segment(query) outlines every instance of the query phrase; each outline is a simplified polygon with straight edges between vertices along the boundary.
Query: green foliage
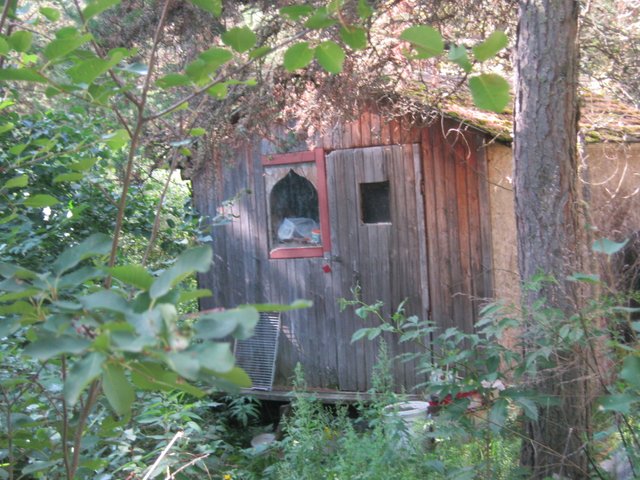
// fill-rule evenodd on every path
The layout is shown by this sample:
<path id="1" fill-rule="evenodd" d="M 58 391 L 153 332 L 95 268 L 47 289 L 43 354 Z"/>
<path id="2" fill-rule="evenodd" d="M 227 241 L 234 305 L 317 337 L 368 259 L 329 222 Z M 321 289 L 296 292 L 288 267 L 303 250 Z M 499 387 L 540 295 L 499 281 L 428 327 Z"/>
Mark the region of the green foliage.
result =
<path id="1" fill-rule="evenodd" d="M 508 82 L 502 77 L 496 74 L 480 74 L 469 79 L 469 85 L 475 104 L 480 108 L 496 112 L 502 112 L 506 107 L 510 100 L 510 88 Z"/>

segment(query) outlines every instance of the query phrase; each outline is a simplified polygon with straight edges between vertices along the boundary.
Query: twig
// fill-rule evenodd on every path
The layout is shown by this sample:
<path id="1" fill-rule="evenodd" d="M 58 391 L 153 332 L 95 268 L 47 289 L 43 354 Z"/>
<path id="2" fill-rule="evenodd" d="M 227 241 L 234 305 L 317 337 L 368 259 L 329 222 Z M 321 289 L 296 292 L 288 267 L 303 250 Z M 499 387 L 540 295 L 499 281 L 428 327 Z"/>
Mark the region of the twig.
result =
<path id="1" fill-rule="evenodd" d="M 184 431 L 178 431 L 171 440 L 161 453 L 142 479 L 143 480 L 148 480 L 154 471 L 162 460 L 167 454 L 175 442 L 184 435 Z"/>
<path id="2" fill-rule="evenodd" d="M 209 453 L 205 454 L 203 454 L 194 458 L 190 461 L 176 470 L 171 475 L 167 477 L 168 480 L 172 479 L 176 478 L 175 477 L 178 473 L 201 460 L 203 460 L 208 457 L 209 457 Z"/>

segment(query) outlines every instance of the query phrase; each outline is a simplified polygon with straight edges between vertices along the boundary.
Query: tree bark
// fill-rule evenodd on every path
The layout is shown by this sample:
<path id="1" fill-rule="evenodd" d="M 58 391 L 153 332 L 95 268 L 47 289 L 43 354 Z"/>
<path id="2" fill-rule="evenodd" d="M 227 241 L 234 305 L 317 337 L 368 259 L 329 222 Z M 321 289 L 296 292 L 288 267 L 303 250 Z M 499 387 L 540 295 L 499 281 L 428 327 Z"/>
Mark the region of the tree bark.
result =
<path id="1" fill-rule="evenodd" d="M 549 345 L 549 332 L 532 315 L 536 302 L 542 301 L 555 312 L 547 317 L 550 323 L 566 321 L 580 309 L 580 292 L 565 277 L 580 270 L 584 239 L 579 204 L 577 146 L 578 101 L 577 96 L 578 72 L 578 2 L 574 0 L 520 0 L 516 61 L 517 85 L 516 91 L 514 149 L 516 213 L 517 217 L 519 269 L 525 283 L 541 273 L 553 280 L 541 283 L 541 289 L 523 289 L 523 305 L 529 314 L 525 320 L 523 337 L 530 352 L 544 342 Z M 532 478 L 541 479 L 557 475 L 561 478 L 587 478 L 587 456 L 584 446 L 589 434 L 590 404 L 589 385 L 585 374 L 584 357 L 578 347 L 570 348 L 562 347 L 552 353 L 553 367 L 539 372 L 531 381 L 536 391 L 559 400 L 558 406 L 541 406 L 538 421 L 527 421 L 521 463 L 532 469 Z"/>

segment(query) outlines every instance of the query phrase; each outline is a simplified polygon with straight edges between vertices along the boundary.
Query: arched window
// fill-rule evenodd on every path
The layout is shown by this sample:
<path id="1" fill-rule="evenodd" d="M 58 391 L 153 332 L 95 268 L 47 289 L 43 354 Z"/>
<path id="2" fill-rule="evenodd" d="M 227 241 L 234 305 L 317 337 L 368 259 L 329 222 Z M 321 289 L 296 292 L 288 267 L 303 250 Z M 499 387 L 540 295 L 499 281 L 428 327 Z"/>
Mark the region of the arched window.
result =
<path id="1" fill-rule="evenodd" d="M 317 190 L 309 180 L 298 174 L 291 168 L 286 175 L 275 184 L 270 193 L 270 213 L 272 245 L 294 246 L 298 245 L 307 246 L 320 243 L 319 207 Z"/>
<path id="2" fill-rule="evenodd" d="M 324 161 L 324 153 L 321 148 L 312 151 L 273 155 L 263 157 L 264 174 L 268 217 L 267 221 L 269 248 L 269 257 L 273 259 L 282 258 L 294 258 L 319 257 L 330 250 L 329 240 L 328 209 L 326 191 L 326 177 Z"/>

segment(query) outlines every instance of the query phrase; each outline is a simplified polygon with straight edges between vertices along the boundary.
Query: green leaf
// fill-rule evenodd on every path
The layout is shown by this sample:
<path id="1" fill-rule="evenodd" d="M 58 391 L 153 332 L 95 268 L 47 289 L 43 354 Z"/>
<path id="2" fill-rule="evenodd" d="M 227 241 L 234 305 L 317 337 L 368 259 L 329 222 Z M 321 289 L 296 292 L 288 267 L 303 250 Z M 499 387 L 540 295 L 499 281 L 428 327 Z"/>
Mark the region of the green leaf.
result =
<path id="1" fill-rule="evenodd" d="M 135 62 L 136 63 L 126 64 L 117 69 L 121 71 L 130 73 L 141 76 L 144 76 L 148 74 L 148 67 L 146 64 Z"/>
<path id="2" fill-rule="evenodd" d="M 598 402 L 600 405 L 600 410 L 605 411 L 613 411 L 618 413 L 627 414 L 631 413 L 631 406 L 639 401 L 640 399 L 637 394 L 629 393 L 620 393 L 622 394 L 607 395 L 599 398 Z"/>
<path id="3" fill-rule="evenodd" d="M 206 129 L 202 128 L 194 128 L 190 130 L 189 133 L 192 136 L 201 136 L 205 134 L 206 134 Z"/>
<path id="4" fill-rule="evenodd" d="M 371 6 L 369 4 L 367 0 L 358 0 L 357 11 L 359 17 L 363 19 L 370 18 L 373 14 L 373 10 Z"/>
<path id="5" fill-rule="evenodd" d="M 128 380 L 122 367 L 116 364 L 108 363 L 104 365 L 104 370 L 102 376 L 102 382 L 103 390 L 111 406 L 116 413 L 121 416 L 126 415 L 131 411 L 131 407 L 135 399 L 135 393 L 132 386 Z"/>
<path id="6" fill-rule="evenodd" d="M 97 15 L 114 6 L 119 4 L 121 0 L 94 0 L 87 5 L 83 11 L 85 22 Z"/>
<path id="7" fill-rule="evenodd" d="M 196 334 L 196 338 L 205 339 L 220 339 L 230 335 L 242 339 L 250 336 L 259 320 L 259 315 L 256 309 L 248 306 L 243 306 L 236 308 L 217 312 L 213 312 L 202 315 L 194 325 L 194 330 Z"/>
<path id="8" fill-rule="evenodd" d="M 249 388 L 252 386 L 252 382 L 250 378 L 244 370 L 238 367 L 234 367 L 231 371 L 224 373 L 217 372 L 215 375 L 218 379 L 224 380 L 240 388 Z"/>
<path id="9" fill-rule="evenodd" d="M 600 283 L 600 276 L 596 274 L 575 273 L 575 274 L 568 276 L 567 279 L 569 281 L 596 284 Z"/>
<path id="10" fill-rule="evenodd" d="M 284 66 L 287 71 L 291 72 L 305 67 L 312 61 L 314 54 L 314 50 L 310 48 L 308 42 L 300 42 L 288 48 L 284 55 Z"/>
<path id="11" fill-rule="evenodd" d="M 308 300 L 303 300 L 299 299 L 294 301 L 290 305 L 280 304 L 257 304 L 247 305 L 255 308 L 259 312 L 281 312 L 295 310 L 305 308 L 309 308 L 313 306 L 313 302 Z"/>
<path id="12" fill-rule="evenodd" d="M 68 74 L 74 83 L 90 84 L 97 78 L 119 63 L 124 56 L 121 52 L 115 52 L 109 60 L 105 60 L 96 58 L 89 59 L 78 63 L 67 71 Z"/>
<path id="13" fill-rule="evenodd" d="M 28 176 L 26 175 L 20 175 L 7 180 L 3 186 L 4 189 L 21 188 L 26 187 L 28 184 Z"/>
<path id="14" fill-rule="evenodd" d="M 413 58 L 426 59 L 440 55 L 444 50 L 444 42 L 440 33 L 432 27 L 426 26 L 413 26 L 404 30 L 400 36 L 401 39 L 409 42 L 413 46 L 417 53 Z"/>
<path id="15" fill-rule="evenodd" d="M 125 314 L 129 313 L 130 309 L 126 300 L 119 294 L 112 290 L 100 290 L 91 294 L 78 298 L 78 300 L 83 307 L 88 310 L 107 310 Z"/>
<path id="16" fill-rule="evenodd" d="M 305 22 L 304 27 L 311 29 L 324 29 L 329 27 L 337 23 L 337 21 L 329 16 L 327 9 L 323 7 L 317 9 L 313 15 Z"/>
<path id="17" fill-rule="evenodd" d="M 150 297 L 156 299 L 168 293 L 170 289 L 189 275 L 195 272 L 204 272 L 208 271 L 211 265 L 212 257 L 212 249 L 208 246 L 203 246 L 190 249 L 181 254 L 173 265 L 159 276 L 153 283 L 149 291 Z"/>
<path id="18" fill-rule="evenodd" d="M 86 34 L 82 35 L 77 35 L 69 37 L 58 38 L 50 42 L 45 48 L 43 53 L 48 60 L 53 60 L 61 58 L 67 55 L 89 41 L 93 38 L 91 34 Z"/>
<path id="19" fill-rule="evenodd" d="M 212 14 L 216 17 L 220 16 L 222 12 L 222 0 L 190 0 L 193 4 L 206 11 Z"/>
<path id="20" fill-rule="evenodd" d="M 202 368 L 219 373 L 226 373 L 231 371 L 235 364 L 235 360 L 229 343 L 205 342 L 190 346 L 186 353 L 198 358 Z"/>
<path id="21" fill-rule="evenodd" d="M 224 43 L 240 53 L 244 52 L 254 47 L 257 41 L 257 37 L 251 29 L 245 26 L 246 27 L 235 27 L 223 33 L 221 38 Z"/>
<path id="22" fill-rule="evenodd" d="M 194 353 L 184 352 L 169 352 L 166 356 L 167 365 L 173 370 L 181 376 L 189 380 L 197 380 L 198 378 L 201 367 L 199 359 Z"/>
<path id="23" fill-rule="evenodd" d="M 187 65 L 185 72 L 187 76 L 195 82 L 207 80 L 209 75 L 213 73 L 219 68 L 233 58 L 232 52 L 226 49 L 217 47 L 213 47 L 201 53 L 196 60 Z"/>
<path id="24" fill-rule="evenodd" d="M 24 205 L 28 207 L 37 208 L 42 208 L 55 205 L 59 203 L 59 200 L 52 196 L 47 194 L 38 194 L 29 197 L 24 201 Z"/>
<path id="25" fill-rule="evenodd" d="M 341 72 L 342 70 L 345 57 L 345 54 L 341 47 L 336 43 L 329 40 L 318 45 L 315 50 L 315 55 L 318 62 L 327 72 L 336 74 Z"/>
<path id="26" fill-rule="evenodd" d="M 143 290 L 148 290 L 151 286 L 155 278 L 143 267 L 139 265 L 125 265 L 123 266 L 117 266 L 109 269 L 109 273 L 116 279 L 128 285 L 131 285 Z"/>
<path id="27" fill-rule="evenodd" d="M 64 397 L 69 406 L 72 407 L 76 404 L 83 390 L 95 379 L 102 373 L 102 366 L 106 359 L 102 353 L 92 352 L 74 363 L 69 372 L 63 388 Z"/>
<path id="28" fill-rule="evenodd" d="M 616 253 L 622 249 L 628 243 L 628 239 L 621 242 L 616 242 L 606 238 L 602 238 L 594 241 L 592 247 L 592 251 L 599 253 L 603 253 L 607 255 L 612 255 Z"/>
<path id="29" fill-rule="evenodd" d="M 60 12 L 57 9 L 48 7 L 42 7 L 38 10 L 43 16 L 49 20 L 54 22 L 59 20 L 60 16 Z"/>
<path id="30" fill-rule="evenodd" d="M 10 49 L 10 45 L 9 44 L 4 38 L 0 37 L 0 56 L 3 56 L 9 53 Z"/>
<path id="31" fill-rule="evenodd" d="M 479 62 L 483 62 L 493 57 L 501 50 L 507 46 L 508 42 L 508 37 L 504 32 L 497 30 L 492 33 L 486 40 L 472 48 L 474 56 Z"/>
<path id="32" fill-rule="evenodd" d="M 279 12 L 281 16 L 285 16 L 294 21 L 298 20 L 311 14 L 314 10 L 313 6 L 307 5 L 291 5 L 280 8 Z"/>
<path id="33" fill-rule="evenodd" d="M 538 409 L 534 401 L 528 398 L 524 397 L 518 397 L 514 398 L 514 402 L 522 407 L 523 412 L 526 417 L 534 421 L 538 421 Z"/>
<path id="34" fill-rule="evenodd" d="M 345 44 L 355 50 L 360 50 L 366 48 L 367 44 L 367 35 L 366 30 L 360 27 L 353 27 L 355 26 L 344 27 L 344 26 L 340 28 L 340 35 Z"/>
<path id="35" fill-rule="evenodd" d="M 77 245 L 67 249 L 60 254 L 53 264 L 53 271 L 59 274 L 74 267 L 83 260 L 90 257 L 100 255 L 105 255 L 110 252 L 112 243 L 112 238 L 104 234 L 93 234 L 85 239 Z"/>
<path id="36" fill-rule="evenodd" d="M 132 377 L 131 378 L 134 384 L 140 388 L 146 390 L 161 390 L 165 391 L 178 390 L 184 391 L 192 395 L 197 398 L 202 398 L 206 393 L 180 379 L 176 373 L 168 370 L 163 366 L 158 364 L 147 362 L 142 363 L 135 363 L 131 364 Z"/>
<path id="37" fill-rule="evenodd" d="M 448 56 L 449 60 L 461 67 L 464 71 L 468 73 L 472 70 L 472 65 L 468 58 L 467 51 L 466 47 L 454 45 L 450 48 Z"/>
<path id="38" fill-rule="evenodd" d="M 623 363 L 623 367 L 618 377 L 624 380 L 635 388 L 640 388 L 640 357 L 633 355 L 628 355 L 625 359 Z"/>
<path id="39" fill-rule="evenodd" d="M 263 46 L 258 48 L 257 48 L 249 53 L 249 57 L 253 59 L 257 58 L 261 58 L 265 56 L 272 51 L 272 47 L 268 46 Z"/>
<path id="40" fill-rule="evenodd" d="M 45 77 L 40 74 L 37 70 L 26 68 L 0 68 L 0 81 L 26 81 L 42 83 L 46 83 L 47 81 Z"/>
<path id="41" fill-rule="evenodd" d="M 15 31 L 7 40 L 12 49 L 18 52 L 24 52 L 28 51 L 31 46 L 33 37 L 33 33 L 26 31 Z"/>
<path id="42" fill-rule="evenodd" d="M 128 132 L 124 129 L 119 129 L 111 133 L 103 136 L 102 139 L 109 148 L 114 151 L 118 150 L 126 145 L 129 141 L 129 136 Z"/>
<path id="43" fill-rule="evenodd" d="M 77 172 L 81 172 L 89 170 L 98 160 L 95 158 L 86 158 L 78 161 L 69 165 L 69 168 Z"/>
<path id="44" fill-rule="evenodd" d="M 181 292 L 179 299 L 179 303 L 183 303 L 191 301 L 197 299 L 202 298 L 206 298 L 211 296 L 214 294 L 208 289 L 198 289 L 194 290 Z"/>
<path id="45" fill-rule="evenodd" d="M 65 182 L 76 182 L 83 179 L 82 178 L 85 176 L 81 173 L 77 172 L 72 172 L 74 173 L 70 173 L 60 174 L 55 177 L 54 178 L 52 182 L 54 184 Z"/>
<path id="46" fill-rule="evenodd" d="M 91 342 L 86 339 L 80 337 L 62 336 L 60 337 L 42 338 L 31 343 L 25 347 L 23 353 L 28 356 L 32 357 L 41 361 L 46 361 L 63 353 L 68 354 L 77 355 L 83 352 L 90 346 Z"/>
<path id="47" fill-rule="evenodd" d="M 494 403 L 490 411 L 489 416 L 489 426 L 491 430 L 495 433 L 497 433 L 503 428 L 507 418 L 508 410 L 507 412 L 508 402 L 504 399 L 497 399 Z"/>
<path id="48" fill-rule="evenodd" d="M 483 74 L 469 78 L 469 85 L 472 95 L 474 103 L 478 108 L 489 110 L 498 113 L 502 112 L 508 104 L 510 100 L 509 85 L 507 81 L 501 76 L 496 74 Z"/>
<path id="49" fill-rule="evenodd" d="M 21 472 L 23 476 L 29 476 L 33 473 L 40 471 L 45 470 L 51 471 L 52 467 L 56 466 L 61 461 L 34 461 L 23 468 Z"/>
<path id="50" fill-rule="evenodd" d="M 165 89 L 178 86 L 185 86 L 190 84 L 191 80 L 188 76 L 176 73 L 172 73 L 164 76 L 158 79 L 156 83 L 159 87 Z"/>

